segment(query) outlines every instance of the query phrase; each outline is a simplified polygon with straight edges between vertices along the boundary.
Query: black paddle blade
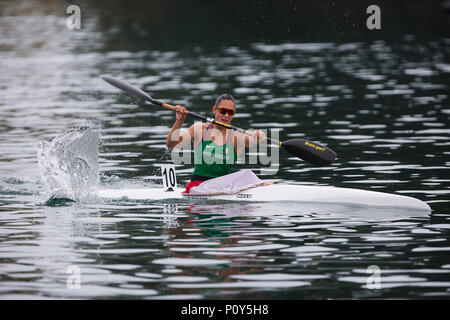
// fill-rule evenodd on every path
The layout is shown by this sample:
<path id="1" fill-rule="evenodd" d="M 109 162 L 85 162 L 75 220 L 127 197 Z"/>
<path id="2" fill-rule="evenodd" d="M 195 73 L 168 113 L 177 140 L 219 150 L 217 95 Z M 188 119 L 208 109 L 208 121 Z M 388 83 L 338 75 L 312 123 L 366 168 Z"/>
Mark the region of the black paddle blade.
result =
<path id="1" fill-rule="evenodd" d="M 133 86 L 121 80 L 108 76 L 102 76 L 101 78 L 105 81 L 117 88 L 118 88 L 129 94 L 134 96 L 148 101 L 152 101 L 152 97 L 140 89 Z"/>
<path id="2" fill-rule="evenodd" d="M 336 153 L 332 150 L 320 144 L 306 140 L 302 139 L 292 139 L 281 143 L 281 146 L 288 152 L 314 165 L 321 166 L 329 165 L 331 163 L 336 159 Z"/>

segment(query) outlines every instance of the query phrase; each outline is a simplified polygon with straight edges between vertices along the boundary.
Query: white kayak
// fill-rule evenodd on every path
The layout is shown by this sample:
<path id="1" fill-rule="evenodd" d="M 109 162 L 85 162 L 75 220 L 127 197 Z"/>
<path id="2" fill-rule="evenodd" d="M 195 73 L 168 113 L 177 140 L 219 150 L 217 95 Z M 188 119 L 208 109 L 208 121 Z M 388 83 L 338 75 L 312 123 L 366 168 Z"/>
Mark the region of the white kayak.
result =
<path id="1" fill-rule="evenodd" d="M 99 190 L 98 194 L 101 198 L 118 200 L 125 198 L 131 200 L 146 200 L 150 201 L 161 200 L 179 199 L 192 202 L 219 201 L 258 202 L 282 202 L 325 203 L 345 204 L 354 205 L 403 208 L 407 209 L 431 211 L 430 205 L 418 199 L 406 196 L 373 191 L 325 186 L 312 186 L 281 184 L 272 184 L 270 185 L 256 187 L 233 194 L 205 195 L 193 195 L 183 194 L 181 188 L 174 191 L 166 191 L 160 188 L 126 189 L 107 189 Z"/>

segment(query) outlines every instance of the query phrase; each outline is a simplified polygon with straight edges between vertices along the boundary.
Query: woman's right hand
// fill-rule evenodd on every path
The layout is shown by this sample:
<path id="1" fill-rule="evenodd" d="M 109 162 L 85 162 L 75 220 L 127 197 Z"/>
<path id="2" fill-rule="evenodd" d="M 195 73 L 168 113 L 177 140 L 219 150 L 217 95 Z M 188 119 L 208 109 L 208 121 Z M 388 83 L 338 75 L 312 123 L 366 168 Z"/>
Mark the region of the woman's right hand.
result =
<path id="1" fill-rule="evenodd" d="M 184 121 L 186 117 L 186 108 L 183 106 L 177 105 L 176 108 L 176 121 L 179 122 L 184 123 Z"/>

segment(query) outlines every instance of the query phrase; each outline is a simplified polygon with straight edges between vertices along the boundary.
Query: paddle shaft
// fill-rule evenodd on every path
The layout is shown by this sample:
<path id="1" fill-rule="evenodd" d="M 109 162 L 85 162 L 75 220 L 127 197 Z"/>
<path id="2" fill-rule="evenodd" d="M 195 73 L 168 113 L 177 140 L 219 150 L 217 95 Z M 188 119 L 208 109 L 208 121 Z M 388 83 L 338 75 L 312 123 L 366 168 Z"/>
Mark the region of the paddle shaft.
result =
<path id="1" fill-rule="evenodd" d="M 315 165 L 328 165 L 334 161 L 336 157 L 336 153 L 332 150 L 318 143 L 302 139 L 292 139 L 283 142 L 267 137 L 267 141 L 274 143 L 283 148 L 288 152 L 298 157 Z M 102 79 L 114 86 L 134 96 L 147 101 L 155 105 L 169 109 L 176 112 L 177 108 L 169 104 L 158 101 L 140 89 L 133 86 L 121 80 L 113 78 L 109 76 L 103 76 Z M 212 118 L 201 115 L 191 111 L 185 110 L 185 113 L 200 120 L 237 131 L 248 135 L 252 135 L 252 131 L 245 130 L 216 120 Z"/>
<path id="2" fill-rule="evenodd" d="M 252 134 L 248 131 L 238 127 L 218 121 L 212 118 L 201 115 L 191 111 L 186 110 L 185 112 L 186 114 L 206 122 L 212 123 L 226 128 L 235 130 L 242 133 L 249 135 L 251 135 Z M 172 105 L 165 103 L 159 101 L 152 98 L 146 100 L 153 104 L 159 106 L 169 109 L 176 112 L 176 107 Z M 280 141 L 267 137 L 266 139 L 270 142 L 280 145 L 281 143 Z"/>

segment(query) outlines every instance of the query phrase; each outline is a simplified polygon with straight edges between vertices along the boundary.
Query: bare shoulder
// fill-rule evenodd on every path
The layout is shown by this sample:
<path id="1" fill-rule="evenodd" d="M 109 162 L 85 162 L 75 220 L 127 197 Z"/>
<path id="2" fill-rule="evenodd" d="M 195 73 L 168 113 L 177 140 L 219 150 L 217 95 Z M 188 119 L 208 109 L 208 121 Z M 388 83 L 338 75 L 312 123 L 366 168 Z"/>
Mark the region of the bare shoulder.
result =
<path id="1" fill-rule="evenodd" d="M 204 123 L 199 121 L 195 122 L 187 129 L 189 130 L 193 129 L 197 130 L 202 129 L 200 130 L 205 130 L 208 125 L 208 123 Z"/>
<path id="2" fill-rule="evenodd" d="M 207 129 L 210 124 L 206 122 L 207 123 L 200 122 L 196 122 L 192 125 L 194 129 L 200 131 L 202 133 Z"/>
<path id="3" fill-rule="evenodd" d="M 237 139 L 244 139 L 248 136 L 247 135 L 243 133 L 238 131 L 234 131 L 234 138 Z"/>
<path id="4" fill-rule="evenodd" d="M 188 130 L 189 130 L 192 137 L 198 136 L 202 137 L 204 133 L 209 125 L 209 123 L 196 122 L 190 126 Z"/>
<path id="5" fill-rule="evenodd" d="M 236 129 L 234 132 L 234 135 L 241 138 L 246 136 L 246 134 L 238 131 Z"/>

